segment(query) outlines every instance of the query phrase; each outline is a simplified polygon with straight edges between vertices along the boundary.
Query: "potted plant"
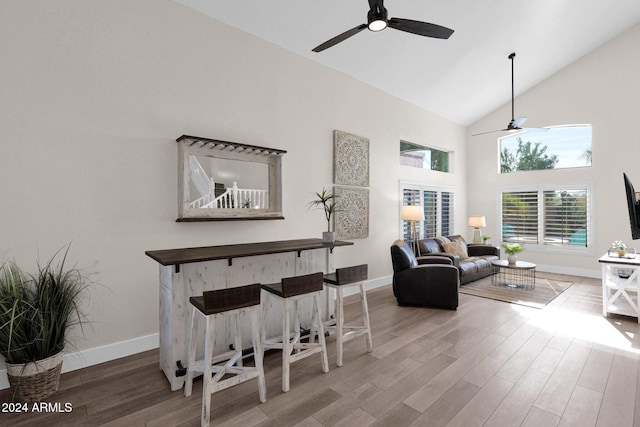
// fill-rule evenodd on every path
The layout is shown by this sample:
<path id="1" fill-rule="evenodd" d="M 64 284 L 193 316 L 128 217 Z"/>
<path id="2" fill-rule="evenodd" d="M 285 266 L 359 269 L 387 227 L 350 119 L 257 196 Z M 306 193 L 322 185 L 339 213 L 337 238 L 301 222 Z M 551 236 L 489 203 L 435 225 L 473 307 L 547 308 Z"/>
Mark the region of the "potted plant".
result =
<path id="1" fill-rule="evenodd" d="M 509 264 L 515 264 L 517 260 L 517 256 L 516 255 L 522 251 L 524 247 L 520 244 L 516 243 L 511 244 L 507 243 L 503 243 L 502 246 L 504 248 Z"/>
<path id="2" fill-rule="evenodd" d="M 616 252 L 619 257 L 623 257 L 626 256 L 627 247 L 625 243 L 619 240 L 618 241 L 614 241 L 612 244 L 612 249 L 613 247 L 616 251 Z"/>
<path id="3" fill-rule="evenodd" d="M 316 192 L 315 194 L 316 198 L 309 203 L 309 207 L 313 207 L 319 209 L 323 209 L 327 223 L 327 231 L 323 233 L 323 242 L 327 243 L 331 243 L 335 242 L 335 231 L 331 231 L 331 219 L 333 215 L 337 210 L 336 202 L 338 197 L 336 194 L 328 192 L 324 187 L 321 192 Z"/>
<path id="4" fill-rule="evenodd" d="M 488 244 L 490 239 L 491 239 L 491 236 L 485 235 L 482 236 L 483 244 L 487 245 Z"/>
<path id="5" fill-rule="evenodd" d="M 68 246 L 59 263 L 53 265 L 60 250 L 43 266 L 39 264 L 37 274 L 27 274 L 14 263 L 4 263 L 0 268 L 0 354 L 4 357 L 12 395 L 14 400 L 26 402 L 41 401 L 53 395 L 58 390 L 62 359 L 62 353 L 66 340 L 68 330 L 75 325 L 81 324 L 84 318 L 79 306 L 80 299 L 89 283 L 88 277 L 76 268 L 66 269 L 65 264 L 69 248 Z"/>

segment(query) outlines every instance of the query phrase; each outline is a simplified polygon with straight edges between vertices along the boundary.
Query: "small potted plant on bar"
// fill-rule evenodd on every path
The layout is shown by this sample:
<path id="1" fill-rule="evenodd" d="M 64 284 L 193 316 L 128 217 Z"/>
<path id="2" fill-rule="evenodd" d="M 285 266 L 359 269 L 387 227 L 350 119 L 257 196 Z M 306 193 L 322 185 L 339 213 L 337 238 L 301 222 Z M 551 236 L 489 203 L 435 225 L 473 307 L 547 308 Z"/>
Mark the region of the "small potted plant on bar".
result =
<path id="1" fill-rule="evenodd" d="M 64 267 L 69 248 L 68 246 L 59 263 L 54 266 L 54 261 L 60 250 L 44 266 L 38 265 L 38 273 L 31 275 L 26 273 L 14 263 L 5 262 L 0 267 L 0 354 L 4 357 L 13 400 L 24 402 L 42 401 L 55 394 L 58 388 L 62 362 L 62 351 L 66 342 L 67 332 L 72 326 L 82 324 L 84 317 L 79 308 L 79 301 L 89 283 L 87 276 L 76 268 L 68 269 Z"/>
<path id="2" fill-rule="evenodd" d="M 331 231 L 331 219 L 333 215 L 337 210 L 336 201 L 338 197 L 337 195 L 323 188 L 321 192 L 316 192 L 315 194 L 316 198 L 309 203 L 309 207 L 313 207 L 319 209 L 323 209 L 327 223 L 327 231 L 323 233 L 323 242 L 327 243 L 331 243 L 335 242 L 335 231 Z"/>
<path id="3" fill-rule="evenodd" d="M 509 264 L 515 264 L 517 260 L 517 256 L 516 255 L 521 252 L 522 252 L 523 248 L 522 244 L 516 243 L 511 244 L 509 243 L 503 243 L 502 246 L 504 248 L 505 252 L 507 255 L 507 259 Z"/>

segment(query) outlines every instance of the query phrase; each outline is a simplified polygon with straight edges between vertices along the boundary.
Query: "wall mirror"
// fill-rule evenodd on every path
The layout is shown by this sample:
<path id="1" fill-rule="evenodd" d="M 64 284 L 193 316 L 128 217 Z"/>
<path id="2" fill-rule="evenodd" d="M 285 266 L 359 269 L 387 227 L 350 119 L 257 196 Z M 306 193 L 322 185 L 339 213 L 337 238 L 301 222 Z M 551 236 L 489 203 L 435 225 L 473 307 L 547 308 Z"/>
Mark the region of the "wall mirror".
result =
<path id="1" fill-rule="evenodd" d="M 244 220 L 263 219 L 282 219 L 281 170 L 282 157 L 287 151 L 206 138 L 183 135 L 177 139 L 178 144 L 179 210 L 178 221 Z"/>

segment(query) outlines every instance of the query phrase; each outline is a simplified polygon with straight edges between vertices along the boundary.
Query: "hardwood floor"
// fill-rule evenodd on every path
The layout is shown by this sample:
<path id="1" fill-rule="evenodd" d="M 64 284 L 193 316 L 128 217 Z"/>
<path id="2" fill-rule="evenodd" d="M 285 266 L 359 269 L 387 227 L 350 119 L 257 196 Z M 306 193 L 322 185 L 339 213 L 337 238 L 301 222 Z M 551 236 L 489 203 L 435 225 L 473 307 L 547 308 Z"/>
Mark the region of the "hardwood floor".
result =
<path id="1" fill-rule="evenodd" d="M 213 395 L 212 425 L 227 426 L 550 426 L 640 426 L 640 328 L 635 318 L 602 316 L 600 280 L 544 274 L 576 283 L 545 308 L 541 310 L 460 294 L 460 308 L 456 311 L 397 306 L 389 286 L 368 292 L 371 321 L 374 337 L 374 353 L 366 353 L 365 338 L 345 343 L 344 367 L 336 368 L 335 339 L 329 338 L 330 373 L 322 374 L 319 356 L 305 359 L 291 366 L 291 392 L 281 393 L 281 353 L 269 353 L 265 358 L 268 402 L 259 403 L 256 381 L 251 381 Z M 51 401 L 72 404 L 72 411 L 67 413 L 0 414 L 0 425 L 173 426 L 198 426 L 200 419 L 201 380 L 195 380 L 193 396 L 184 399 L 181 391 L 172 392 L 158 365 L 158 352 L 154 350 L 62 375 L 60 390 Z M 344 299 L 347 319 L 359 312 L 359 300 L 354 296 Z M 9 390 L 0 392 L 0 402 L 9 402 Z"/>

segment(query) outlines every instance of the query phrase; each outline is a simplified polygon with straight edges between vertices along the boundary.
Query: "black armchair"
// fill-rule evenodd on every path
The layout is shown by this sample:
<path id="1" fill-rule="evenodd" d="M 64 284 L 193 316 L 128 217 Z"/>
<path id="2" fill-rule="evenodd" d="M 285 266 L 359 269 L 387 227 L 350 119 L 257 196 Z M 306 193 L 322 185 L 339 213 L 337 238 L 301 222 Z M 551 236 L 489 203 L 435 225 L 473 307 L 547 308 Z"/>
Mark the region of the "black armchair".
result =
<path id="1" fill-rule="evenodd" d="M 455 310 L 458 306 L 458 300 L 459 278 L 458 269 L 452 265 L 451 258 L 431 256 L 426 259 L 421 259 L 419 264 L 410 247 L 403 240 L 396 240 L 391 247 L 391 255 L 393 267 L 393 289 L 394 295 L 400 305 L 411 305 L 441 307 Z"/>

